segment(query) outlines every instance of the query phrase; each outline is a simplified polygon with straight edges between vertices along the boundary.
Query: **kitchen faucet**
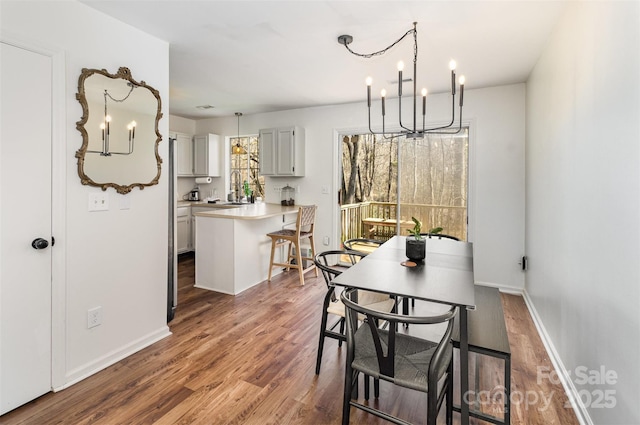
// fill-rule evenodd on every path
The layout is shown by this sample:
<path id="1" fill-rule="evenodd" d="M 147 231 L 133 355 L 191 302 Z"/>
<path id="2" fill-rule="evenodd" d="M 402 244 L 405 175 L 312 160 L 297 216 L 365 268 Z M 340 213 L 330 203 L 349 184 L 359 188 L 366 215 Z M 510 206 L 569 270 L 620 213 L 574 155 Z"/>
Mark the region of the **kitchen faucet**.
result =
<path id="1" fill-rule="evenodd" d="M 233 193 L 234 189 L 233 182 L 233 175 L 237 175 L 236 181 L 235 184 L 235 198 L 232 200 L 235 202 L 239 202 L 240 200 L 241 183 L 242 175 L 240 171 L 238 170 L 233 170 L 230 175 L 230 189 Z"/>

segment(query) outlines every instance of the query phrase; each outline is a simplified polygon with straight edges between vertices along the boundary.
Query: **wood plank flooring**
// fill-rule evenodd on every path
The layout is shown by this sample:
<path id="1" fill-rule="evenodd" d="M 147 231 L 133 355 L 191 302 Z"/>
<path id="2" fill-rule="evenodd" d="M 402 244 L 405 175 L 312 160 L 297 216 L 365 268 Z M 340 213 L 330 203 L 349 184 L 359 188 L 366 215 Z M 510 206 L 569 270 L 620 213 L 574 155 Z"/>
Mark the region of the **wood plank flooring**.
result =
<path id="1" fill-rule="evenodd" d="M 26 424 L 41 425 L 58 424 L 339 424 L 341 419 L 343 375 L 345 350 L 337 348 L 337 341 L 326 340 L 320 376 L 314 374 L 321 305 L 326 288 L 321 276 L 316 278 L 309 272 L 305 286 L 299 286 L 296 271 L 278 275 L 270 283 L 264 282 L 235 297 L 194 288 L 194 261 L 192 256 L 185 256 L 179 262 L 179 302 L 175 319 L 169 324 L 173 335 L 58 393 L 49 393 L 1 417 L 1 425 Z M 502 298 L 512 351 L 512 393 L 522 395 L 512 398 L 512 424 L 578 424 L 573 411 L 564 407 L 567 399 L 561 386 L 537 378 L 538 367 L 552 367 L 521 297 L 503 294 Z M 397 388 L 382 382 L 380 399 L 369 401 L 416 424 L 424 423 L 425 394 Z M 501 362 L 481 355 L 470 369 L 480 371 L 471 381 L 480 389 L 499 386 L 503 375 Z M 387 422 L 352 408 L 351 423 L 382 424 Z M 503 408 L 498 404 L 482 404 L 482 409 L 500 416 Z M 541 396 L 551 400 L 547 407 Z M 472 419 L 473 425 L 486 423 Z M 439 423 L 444 423 L 444 415 L 440 414 Z M 457 413 L 453 421 L 460 423 Z M 539 398 L 535 404 L 533 393 Z"/>

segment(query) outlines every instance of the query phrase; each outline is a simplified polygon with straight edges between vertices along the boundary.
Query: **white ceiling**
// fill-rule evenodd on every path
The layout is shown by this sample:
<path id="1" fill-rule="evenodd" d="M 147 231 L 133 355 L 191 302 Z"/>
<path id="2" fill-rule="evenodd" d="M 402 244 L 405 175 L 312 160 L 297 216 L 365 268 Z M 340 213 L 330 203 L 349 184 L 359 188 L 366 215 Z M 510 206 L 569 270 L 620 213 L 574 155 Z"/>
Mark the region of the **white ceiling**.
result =
<path id="1" fill-rule="evenodd" d="M 562 1 L 359 1 L 267 1 L 171 0 L 143 1 L 83 0 L 90 6 L 170 43 L 170 114 L 195 119 L 218 116 L 232 116 L 237 111 L 247 114 L 313 106 L 362 101 L 366 99 L 365 77 L 372 76 L 374 97 L 385 86 L 390 96 L 397 90 L 389 81 L 397 81 L 396 62 L 402 59 L 408 68 L 403 77 L 411 76 L 410 67 L 413 57 L 412 37 L 408 37 L 383 56 L 367 59 L 355 57 L 336 41 L 340 34 L 351 34 L 354 40 L 350 47 L 357 52 L 368 53 L 387 47 L 418 22 L 418 90 L 425 85 L 431 93 L 446 92 L 450 83 L 448 62 L 454 58 L 458 64 L 458 75 L 465 74 L 468 89 L 523 82 L 527 79 L 566 3 Z M 198 105 L 213 105 L 213 109 L 199 110 Z"/>

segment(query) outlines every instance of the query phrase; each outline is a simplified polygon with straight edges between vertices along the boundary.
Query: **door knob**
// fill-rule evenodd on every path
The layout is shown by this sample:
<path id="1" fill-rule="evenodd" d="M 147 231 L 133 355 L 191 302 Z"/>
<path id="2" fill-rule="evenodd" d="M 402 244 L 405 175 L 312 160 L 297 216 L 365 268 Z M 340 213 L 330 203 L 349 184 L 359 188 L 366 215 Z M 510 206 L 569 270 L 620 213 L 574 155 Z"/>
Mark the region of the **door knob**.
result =
<path id="1" fill-rule="evenodd" d="M 48 241 L 42 238 L 37 238 L 32 241 L 32 246 L 33 248 L 38 250 L 47 248 L 49 244 Z"/>

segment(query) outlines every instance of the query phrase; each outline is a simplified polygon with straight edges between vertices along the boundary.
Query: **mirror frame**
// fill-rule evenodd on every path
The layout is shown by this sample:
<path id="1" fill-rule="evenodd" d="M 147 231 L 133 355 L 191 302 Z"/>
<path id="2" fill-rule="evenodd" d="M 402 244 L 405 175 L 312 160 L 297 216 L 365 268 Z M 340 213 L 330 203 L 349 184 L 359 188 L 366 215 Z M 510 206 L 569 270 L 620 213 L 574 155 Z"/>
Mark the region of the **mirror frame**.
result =
<path id="1" fill-rule="evenodd" d="M 161 172 L 161 168 L 162 160 L 158 152 L 158 145 L 163 138 L 158 129 L 159 120 L 162 118 L 161 105 L 161 99 L 158 91 L 143 81 L 138 82 L 132 78 L 130 70 L 126 67 L 120 67 L 116 74 L 112 74 L 104 69 L 91 69 L 83 68 L 78 83 L 78 91 L 76 98 L 82 106 L 83 114 L 80 120 L 76 124 L 76 129 L 82 134 L 83 142 L 81 148 L 76 152 L 75 156 L 77 159 L 78 174 L 83 185 L 99 187 L 105 192 L 107 188 L 112 187 L 120 194 L 128 194 L 135 186 L 142 190 L 147 186 L 158 185 Z M 139 182 L 135 182 L 128 185 L 121 185 L 113 182 L 101 183 L 96 182 L 86 175 L 84 168 L 85 156 L 88 150 L 89 140 L 88 134 L 85 128 L 89 115 L 89 108 L 84 87 L 86 79 L 95 74 L 99 74 L 112 79 L 122 79 L 138 87 L 143 87 L 149 90 L 153 94 L 157 101 L 157 109 L 155 123 L 155 132 L 157 137 L 154 145 L 154 149 L 157 165 L 157 174 L 149 183 Z"/>

